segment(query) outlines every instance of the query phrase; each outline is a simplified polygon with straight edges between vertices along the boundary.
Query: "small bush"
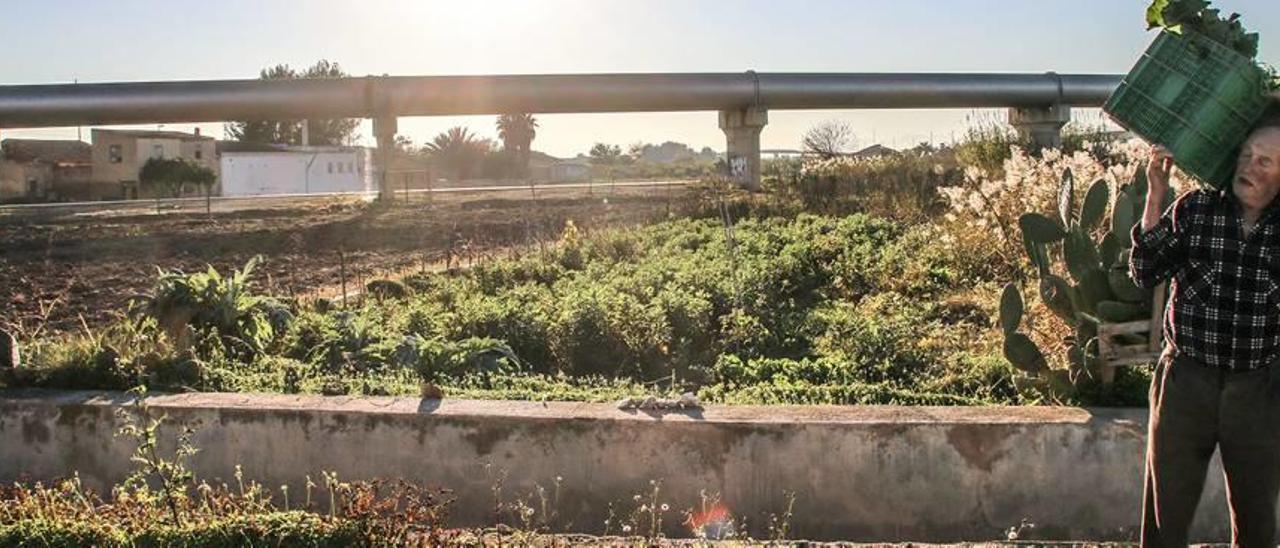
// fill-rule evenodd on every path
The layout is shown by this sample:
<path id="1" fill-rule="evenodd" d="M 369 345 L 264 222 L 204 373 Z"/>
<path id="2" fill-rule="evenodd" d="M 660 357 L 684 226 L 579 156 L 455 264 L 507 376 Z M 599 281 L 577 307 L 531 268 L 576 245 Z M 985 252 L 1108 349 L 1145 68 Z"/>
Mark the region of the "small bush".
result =
<path id="1" fill-rule="evenodd" d="M 292 320 L 290 309 L 278 300 L 253 294 L 249 279 L 260 258 L 254 257 L 241 269 L 225 277 L 211 266 L 203 273 L 189 274 L 161 271 L 151 295 L 135 303 L 135 312 L 153 319 L 161 330 L 180 348 L 187 348 L 194 341 L 208 340 L 208 334 L 216 335 L 222 346 L 239 355 L 249 355 L 263 351 L 279 332 L 283 331 Z"/>
<path id="2" fill-rule="evenodd" d="M 365 291 L 370 295 L 376 299 L 404 299 L 410 295 L 410 288 L 405 284 L 395 280 L 373 280 L 366 284 Z"/>

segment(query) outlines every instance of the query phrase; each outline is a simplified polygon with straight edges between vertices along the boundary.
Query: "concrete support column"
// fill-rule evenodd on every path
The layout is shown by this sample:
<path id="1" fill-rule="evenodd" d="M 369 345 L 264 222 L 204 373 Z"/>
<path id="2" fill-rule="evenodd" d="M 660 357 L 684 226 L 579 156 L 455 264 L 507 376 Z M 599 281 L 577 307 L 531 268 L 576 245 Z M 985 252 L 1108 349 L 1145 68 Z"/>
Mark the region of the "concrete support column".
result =
<path id="1" fill-rule="evenodd" d="M 375 136 L 377 148 L 374 155 L 374 168 L 373 179 L 379 189 L 379 200 L 391 201 L 394 197 L 394 192 L 391 186 L 391 181 L 387 173 L 390 167 L 392 157 L 395 147 L 395 136 L 398 130 L 397 118 L 393 116 L 373 118 L 373 131 Z"/>
<path id="2" fill-rule="evenodd" d="M 1049 107 L 1029 108 L 1009 108 L 1009 123 L 1015 127 L 1021 137 L 1030 141 L 1038 148 L 1050 147 L 1057 148 L 1062 146 L 1061 130 L 1070 120 L 1070 107 L 1062 105 L 1057 105 Z"/>
<path id="3" fill-rule="evenodd" d="M 719 116 L 719 127 L 725 132 L 727 148 L 726 158 L 730 177 L 743 187 L 752 191 L 759 191 L 761 182 L 760 134 L 767 121 L 767 111 L 763 109 L 749 108 L 744 110 L 730 111 L 720 111 Z"/>

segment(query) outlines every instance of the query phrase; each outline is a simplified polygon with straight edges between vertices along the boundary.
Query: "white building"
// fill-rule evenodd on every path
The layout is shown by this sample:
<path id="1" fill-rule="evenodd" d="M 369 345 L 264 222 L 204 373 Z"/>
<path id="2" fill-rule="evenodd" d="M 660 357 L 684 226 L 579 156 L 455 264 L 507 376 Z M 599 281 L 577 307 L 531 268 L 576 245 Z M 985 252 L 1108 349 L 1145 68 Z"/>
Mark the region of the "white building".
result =
<path id="1" fill-rule="evenodd" d="M 557 162 L 550 165 L 548 180 L 551 182 L 580 182 L 588 180 L 591 176 L 591 166 L 586 160 L 570 159 Z"/>
<path id="2" fill-rule="evenodd" d="M 237 143 L 221 143 L 220 162 L 222 196 L 237 196 L 370 191 L 376 189 L 372 183 L 371 154 L 364 147 L 296 147 L 274 146 L 241 146 Z"/>

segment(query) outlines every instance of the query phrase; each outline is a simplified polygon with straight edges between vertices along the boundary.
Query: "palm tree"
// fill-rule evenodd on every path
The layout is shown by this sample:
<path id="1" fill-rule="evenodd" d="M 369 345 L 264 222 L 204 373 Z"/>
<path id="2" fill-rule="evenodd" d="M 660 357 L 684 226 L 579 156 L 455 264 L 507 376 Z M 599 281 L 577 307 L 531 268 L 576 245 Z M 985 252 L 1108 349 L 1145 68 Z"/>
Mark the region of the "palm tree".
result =
<path id="1" fill-rule="evenodd" d="M 537 120 L 530 114 L 524 113 L 522 114 L 504 114 L 499 116 L 496 122 L 498 134 L 503 143 L 504 150 L 508 156 L 512 170 L 518 176 L 527 176 L 531 150 L 531 142 L 536 136 Z"/>
<path id="2" fill-rule="evenodd" d="M 434 137 L 432 141 L 424 145 L 423 150 L 444 169 L 456 179 L 468 179 L 473 169 L 483 157 L 491 141 L 479 139 L 465 127 L 456 126 Z"/>

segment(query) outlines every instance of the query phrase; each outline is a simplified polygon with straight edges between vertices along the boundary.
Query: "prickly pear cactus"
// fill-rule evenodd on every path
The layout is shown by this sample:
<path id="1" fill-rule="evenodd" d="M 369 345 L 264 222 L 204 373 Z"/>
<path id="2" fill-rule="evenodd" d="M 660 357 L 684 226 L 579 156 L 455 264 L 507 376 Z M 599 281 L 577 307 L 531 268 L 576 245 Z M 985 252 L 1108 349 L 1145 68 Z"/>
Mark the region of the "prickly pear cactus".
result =
<path id="1" fill-rule="evenodd" d="M 1130 279 L 1127 270 L 1131 228 L 1140 220 L 1147 187 L 1144 174 L 1140 168 L 1133 180 L 1120 185 L 1113 203 L 1109 183 L 1101 178 L 1091 184 L 1077 209 L 1074 202 L 1076 180 L 1069 170 L 1064 173 L 1059 194 L 1057 215 L 1049 216 L 1034 212 L 1025 214 L 1019 219 L 1024 247 L 1039 279 L 1037 284 L 1041 301 L 1074 330 L 1064 338 L 1069 367 L 1067 371 L 1050 370 L 1043 352 L 1029 337 L 1018 331 L 1024 311 L 1024 301 L 1017 285 L 1012 283 L 1005 286 L 1000 303 L 1000 325 L 1005 337 L 1003 351 L 1009 362 L 1029 377 L 1019 383 L 1062 390 L 1078 384 L 1087 378 L 1098 379 L 1102 363 L 1098 353 L 1097 329 L 1100 323 L 1117 323 L 1148 318 L 1152 298 L 1151 291 L 1137 287 Z M 1173 201 L 1171 193 L 1164 198 L 1166 206 Z M 1056 275 L 1055 266 L 1066 271 Z"/>

